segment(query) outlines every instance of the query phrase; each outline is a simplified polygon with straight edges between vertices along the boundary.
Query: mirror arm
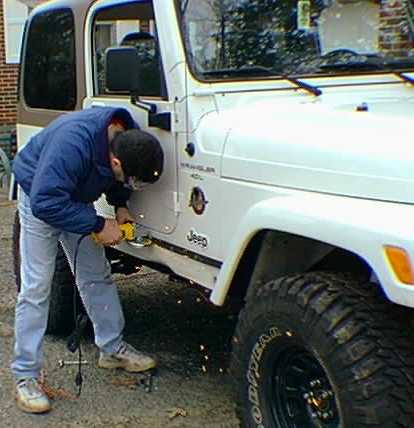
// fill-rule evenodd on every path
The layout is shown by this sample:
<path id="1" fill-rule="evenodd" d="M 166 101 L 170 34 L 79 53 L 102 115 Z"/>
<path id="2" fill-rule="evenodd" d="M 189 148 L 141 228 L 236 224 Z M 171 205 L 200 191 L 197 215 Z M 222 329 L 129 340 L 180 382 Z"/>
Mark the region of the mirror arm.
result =
<path id="1" fill-rule="evenodd" d="M 154 104 L 146 102 L 140 100 L 140 98 L 138 94 L 134 92 L 131 92 L 131 102 L 135 105 L 145 110 L 150 114 L 155 114 L 157 111 L 157 106 Z"/>

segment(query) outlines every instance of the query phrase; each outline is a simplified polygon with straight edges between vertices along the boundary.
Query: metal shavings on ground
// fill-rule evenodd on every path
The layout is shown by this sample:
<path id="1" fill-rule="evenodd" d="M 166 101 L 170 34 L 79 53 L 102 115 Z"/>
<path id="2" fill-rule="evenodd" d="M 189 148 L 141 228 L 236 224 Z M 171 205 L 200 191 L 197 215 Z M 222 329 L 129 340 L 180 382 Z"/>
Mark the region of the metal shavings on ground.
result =
<path id="1" fill-rule="evenodd" d="M 47 374 L 45 370 L 42 370 L 40 376 L 39 383 L 47 397 L 52 400 L 59 399 L 72 400 L 76 400 L 79 398 L 74 394 L 69 392 L 62 388 L 54 388 L 47 384 L 46 382 L 46 378 Z"/>
<path id="2" fill-rule="evenodd" d="M 179 416 L 184 417 L 188 416 L 188 412 L 184 409 L 180 408 L 173 408 L 168 410 L 168 415 L 170 420 L 171 420 Z"/>
<path id="3" fill-rule="evenodd" d="M 124 386 L 130 389 L 136 390 L 140 387 L 144 388 L 145 392 L 149 393 L 152 392 L 153 384 L 153 377 L 155 373 L 154 371 L 149 372 L 138 374 L 138 377 L 131 377 L 133 376 L 125 377 L 113 377 L 110 382 L 113 385 L 120 386 Z"/>
<path id="4" fill-rule="evenodd" d="M 124 386 L 130 389 L 136 389 L 139 385 L 139 381 L 137 378 L 133 377 L 116 377 L 111 379 L 110 383 L 113 385 L 118 386 Z"/>

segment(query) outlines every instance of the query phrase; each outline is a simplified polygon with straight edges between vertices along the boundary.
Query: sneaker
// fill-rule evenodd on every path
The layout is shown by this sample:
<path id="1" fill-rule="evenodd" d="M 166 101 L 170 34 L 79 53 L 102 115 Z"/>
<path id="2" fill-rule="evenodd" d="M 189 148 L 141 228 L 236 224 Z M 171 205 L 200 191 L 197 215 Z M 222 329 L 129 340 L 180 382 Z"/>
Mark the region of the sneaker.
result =
<path id="1" fill-rule="evenodd" d="M 142 372 L 156 367 L 156 361 L 152 358 L 137 350 L 132 346 L 123 341 L 116 353 L 108 353 L 100 352 L 98 363 L 98 367 L 107 369 L 122 368 L 130 372 Z"/>
<path id="2" fill-rule="evenodd" d="M 36 378 L 25 378 L 20 380 L 16 384 L 16 396 L 17 406 L 25 412 L 30 413 L 43 413 L 47 412 L 51 410 L 51 405 L 49 400 L 47 396 Z"/>

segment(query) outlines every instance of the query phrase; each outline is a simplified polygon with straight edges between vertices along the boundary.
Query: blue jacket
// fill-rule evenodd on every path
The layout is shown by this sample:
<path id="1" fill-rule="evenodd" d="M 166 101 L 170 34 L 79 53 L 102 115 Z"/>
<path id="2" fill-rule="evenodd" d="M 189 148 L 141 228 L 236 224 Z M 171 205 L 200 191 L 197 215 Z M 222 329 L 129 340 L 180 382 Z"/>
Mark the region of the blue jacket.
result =
<path id="1" fill-rule="evenodd" d="M 26 146 L 19 152 L 13 163 L 13 171 L 17 181 L 25 193 L 29 195 L 34 216 L 61 230 L 82 234 L 101 231 L 104 225 L 104 219 L 96 214 L 93 203 L 104 193 L 109 204 L 116 206 L 125 206 L 131 192 L 121 183 L 116 181 L 110 167 L 107 128 L 113 117 L 123 120 L 128 129 L 138 127 L 127 110 L 104 107 L 96 107 L 62 115 L 30 140 Z"/>

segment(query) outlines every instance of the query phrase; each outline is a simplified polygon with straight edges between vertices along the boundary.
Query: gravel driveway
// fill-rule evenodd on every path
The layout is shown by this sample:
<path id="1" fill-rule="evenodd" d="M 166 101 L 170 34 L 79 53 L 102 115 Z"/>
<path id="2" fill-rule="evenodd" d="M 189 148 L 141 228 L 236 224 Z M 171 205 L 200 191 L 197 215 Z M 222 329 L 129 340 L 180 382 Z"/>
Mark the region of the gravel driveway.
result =
<path id="1" fill-rule="evenodd" d="M 13 382 L 9 369 L 13 341 L 12 330 L 14 314 L 15 290 L 11 249 L 11 237 L 15 206 L 0 192 L 0 410 L 1 425 L 16 428 L 41 427 L 142 427 L 215 427 L 232 428 L 238 426 L 228 376 L 226 372 L 229 360 L 230 341 L 237 317 L 228 310 L 214 307 L 207 302 L 205 293 L 173 282 L 166 276 L 147 269 L 129 277 L 116 277 L 126 316 L 125 339 L 135 346 L 157 357 L 159 364 L 158 374 L 154 379 L 153 392 L 147 393 L 142 387 L 134 385 L 138 377 L 118 371 L 109 371 L 96 368 L 97 352 L 90 336 L 85 339 L 82 347 L 84 356 L 90 364 L 83 366 L 84 382 L 82 396 L 78 399 L 74 396 L 76 368 L 70 366 L 63 368 L 58 367 L 58 359 L 73 360 L 74 356 L 67 351 L 65 337 L 47 336 L 45 343 L 45 369 L 46 383 L 56 395 L 53 404 L 53 411 L 46 415 L 27 415 L 17 409 L 12 396 Z"/>

